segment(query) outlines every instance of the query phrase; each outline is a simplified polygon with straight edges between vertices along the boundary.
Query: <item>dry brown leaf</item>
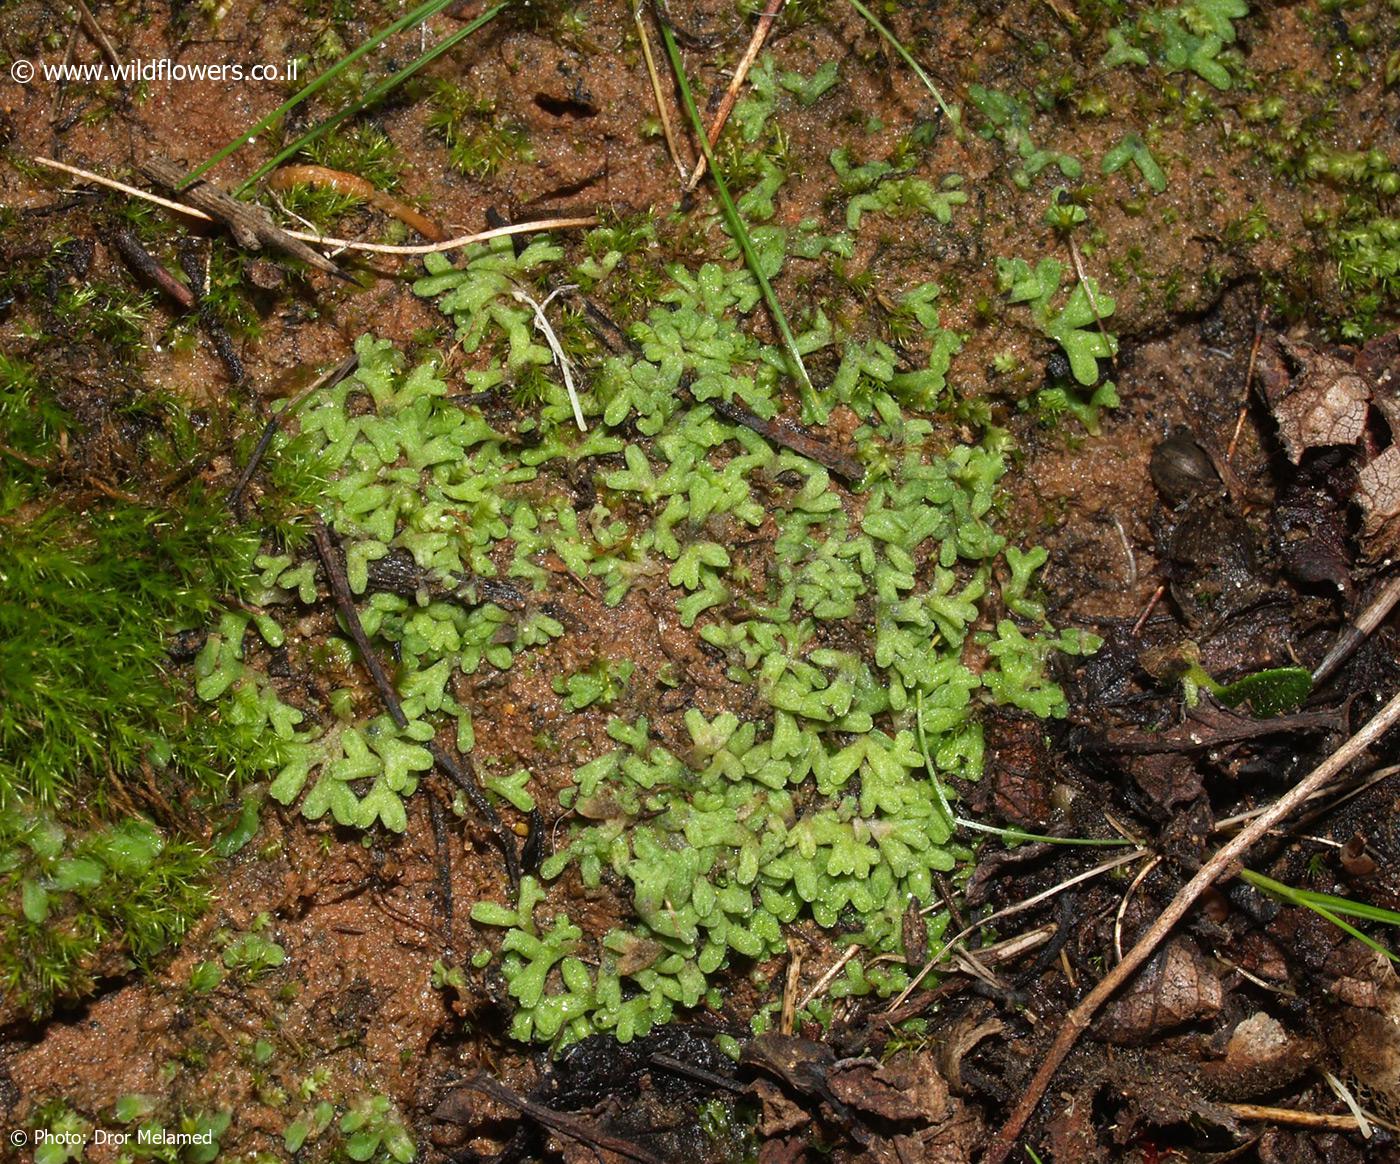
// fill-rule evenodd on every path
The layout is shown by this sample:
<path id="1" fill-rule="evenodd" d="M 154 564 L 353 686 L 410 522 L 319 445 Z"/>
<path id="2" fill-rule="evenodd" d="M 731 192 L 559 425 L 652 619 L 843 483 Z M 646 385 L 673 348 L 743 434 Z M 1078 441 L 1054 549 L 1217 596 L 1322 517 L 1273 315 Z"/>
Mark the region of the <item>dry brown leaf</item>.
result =
<path id="1" fill-rule="evenodd" d="M 946 1118 L 949 1112 L 949 1088 L 928 1057 L 902 1055 L 877 1066 L 862 1061 L 833 1071 L 829 1077 L 829 1084 L 836 1097 L 854 1109 L 889 1120 L 935 1124 Z"/>
<path id="2" fill-rule="evenodd" d="M 763 1137 L 774 1137 L 803 1128 L 811 1122 L 811 1115 L 802 1107 L 790 1100 L 777 1084 L 765 1079 L 758 1079 L 752 1086 L 761 1103 L 761 1115 L 757 1130 Z"/>
<path id="3" fill-rule="evenodd" d="M 1262 351 L 1259 363 L 1260 379 L 1290 460 L 1297 465 L 1308 448 L 1355 444 L 1365 429 L 1372 387 L 1349 363 L 1280 335 Z M 1295 364 L 1296 373 L 1290 377 L 1284 355 Z"/>
<path id="4" fill-rule="evenodd" d="M 1193 1019 L 1215 1015 L 1221 1007 L 1223 994 L 1220 982 L 1193 941 L 1187 938 L 1178 938 L 1161 950 L 1135 978 L 1125 994 L 1106 1009 L 1098 1025 L 1099 1035 L 1109 1041 L 1125 1044 L 1141 1042 L 1156 1032 Z"/>
<path id="5" fill-rule="evenodd" d="M 1185 1123 L 1219 1127 L 1232 1131 L 1236 1129 L 1235 1119 L 1228 1109 L 1208 1099 L 1202 1091 L 1195 1062 L 1164 1051 L 1160 1043 L 1144 1050 L 1108 1056 L 1104 1081 L 1123 1102 L 1116 1114 L 1112 1130 L 1113 1141 L 1122 1146 L 1141 1135 L 1144 1127 L 1161 1128 Z"/>
<path id="6" fill-rule="evenodd" d="M 988 1010 L 978 1009 L 966 1013 L 942 1029 L 936 1043 L 936 1059 L 940 1073 L 956 1091 L 964 1090 L 961 1068 L 963 1059 L 985 1039 L 1005 1032 L 1006 1026 L 999 1018 L 989 1015 Z"/>
<path id="7" fill-rule="evenodd" d="M 1393 441 L 1400 441 L 1400 331 L 1371 339 L 1364 345 L 1356 359 L 1356 371 L 1367 377 L 1373 386 L 1373 404 L 1384 416 L 1390 428 Z"/>
<path id="8" fill-rule="evenodd" d="M 1199 1069 L 1202 1081 L 1213 1098 L 1240 1101 L 1254 1099 L 1282 1088 L 1308 1070 L 1318 1057 L 1319 1047 L 1311 1040 L 1294 1035 L 1269 1014 L 1260 1011 L 1239 1022 L 1230 1035 L 1223 1059 L 1203 1063 Z"/>
<path id="9" fill-rule="evenodd" d="M 1391 557 L 1400 543 L 1400 445 L 1392 445 L 1359 470 L 1354 496 L 1362 511 L 1361 535 L 1364 555 L 1369 561 L 1378 561 Z"/>

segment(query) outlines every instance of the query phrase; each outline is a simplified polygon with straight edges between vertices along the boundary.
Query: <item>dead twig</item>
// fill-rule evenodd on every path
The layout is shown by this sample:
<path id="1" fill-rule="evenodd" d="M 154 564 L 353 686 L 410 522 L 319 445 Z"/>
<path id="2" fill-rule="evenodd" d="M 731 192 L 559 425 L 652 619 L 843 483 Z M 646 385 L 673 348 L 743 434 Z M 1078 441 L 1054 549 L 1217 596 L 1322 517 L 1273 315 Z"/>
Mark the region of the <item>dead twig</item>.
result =
<path id="1" fill-rule="evenodd" d="M 186 236 L 178 245 L 179 262 L 189 281 L 198 311 L 200 325 L 223 363 L 233 383 L 241 383 L 245 376 L 245 369 L 227 329 L 207 300 L 211 255 L 208 241 Z"/>
<path id="2" fill-rule="evenodd" d="M 283 424 L 310 396 L 323 387 L 333 387 L 355 371 L 358 364 L 358 354 L 352 353 L 337 365 L 314 380 L 283 409 L 268 421 L 260 438 L 229 496 L 229 507 L 242 520 L 242 495 L 275 436 Z"/>
<path id="3" fill-rule="evenodd" d="M 1339 632 L 1337 640 L 1313 672 L 1312 679 L 1314 687 L 1325 682 L 1391 612 L 1400 598 L 1400 573 L 1396 573 L 1376 594 L 1356 618 Z"/>
<path id="4" fill-rule="evenodd" d="M 42 156 L 37 156 L 30 160 L 36 164 L 46 168 L 66 173 L 176 212 L 206 222 L 214 221 L 212 216 L 191 206 L 161 197 L 111 178 Z"/>
<path id="5" fill-rule="evenodd" d="M 195 305 L 195 296 L 191 289 L 181 282 L 148 252 L 132 230 L 125 226 L 117 226 L 108 235 L 108 240 L 132 272 L 147 283 L 153 286 L 186 310 L 192 309 Z"/>
<path id="6" fill-rule="evenodd" d="M 1133 947 L 1068 1016 L 1031 1081 L 986 1153 L 983 1164 L 1003 1164 L 1067 1054 L 1102 1006 L 1152 954 L 1208 887 L 1231 872 L 1243 859 L 1253 844 L 1343 771 L 1400 720 L 1400 694 L 1396 695 L 1364 726 L 1262 814 L 1221 847 L 1181 889 Z"/>
<path id="7" fill-rule="evenodd" d="M 412 256 L 446 252 L 499 237 L 510 236 L 560 229 L 596 225 L 599 219 L 595 216 L 553 218 L 505 225 L 433 243 L 414 245 L 375 244 L 299 231 L 282 231 L 289 238 L 321 246 L 367 253 Z M 193 206 L 170 200 L 97 173 L 40 156 L 30 159 L 40 166 L 62 172 L 203 222 L 213 222 L 216 218 Z"/>
<path id="8" fill-rule="evenodd" d="M 794 1028 L 797 992 L 800 986 L 801 968 L 803 959 L 801 951 L 790 940 L 788 944 L 789 962 L 785 977 L 779 1029 L 782 1035 L 791 1035 Z"/>
<path id="9" fill-rule="evenodd" d="M 777 17 L 782 11 L 784 0 L 772 0 L 771 4 L 761 13 L 745 52 L 735 70 L 734 75 L 707 131 L 707 137 L 712 148 L 716 146 L 736 102 L 741 88 Z M 694 192 L 705 173 L 708 165 L 703 151 L 685 186 L 685 193 Z"/>
<path id="10" fill-rule="evenodd" d="M 948 956 L 955 946 L 978 929 L 990 925 L 994 922 L 1025 911 L 1078 884 L 1148 855 L 1148 850 L 1140 849 L 1109 859 L 1040 892 L 975 921 L 946 941 L 909 984 L 889 1005 L 887 1013 L 895 1013 L 939 963 Z"/>
<path id="11" fill-rule="evenodd" d="M 327 526 L 318 516 L 312 528 L 312 535 L 338 610 L 364 662 L 382 702 L 396 726 L 402 729 L 409 723 L 395 690 L 370 642 L 359 618 L 340 553 Z M 512 892 L 519 892 L 520 866 L 513 834 L 507 829 L 477 781 L 465 756 L 460 764 L 433 738 L 425 745 L 439 768 L 462 790 L 494 836 L 504 856 Z"/>
<path id="12" fill-rule="evenodd" d="M 523 1096 L 483 1072 L 475 1072 L 462 1081 L 462 1086 L 490 1097 L 513 1108 L 551 1131 L 594 1148 L 609 1151 L 640 1164 L 663 1164 L 662 1158 L 636 1144 L 605 1132 L 574 1115 L 556 1111 Z"/>
<path id="13" fill-rule="evenodd" d="M 79 15 L 79 22 L 114 68 L 121 68 L 122 62 L 114 46 L 98 23 L 84 0 L 72 0 Z"/>
<path id="14" fill-rule="evenodd" d="M 641 3 L 633 8 L 633 18 L 638 34 L 645 64 L 668 151 L 682 181 L 687 180 L 687 168 L 681 156 L 670 118 L 668 107 L 663 94 L 647 30 L 641 12 Z"/>
<path id="15" fill-rule="evenodd" d="M 209 182 L 201 180 L 182 190 L 186 175 L 184 168 L 163 157 L 148 158 L 140 167 L 147 177 L 173 191 L 181 190 L 181 196 L 187 203 L 227 226 L 237 243 L 254 252 L 269 246 L 301 260 L 316 269 L 346 281 L 353 281 L 351 277 L 328 259 L 275 224 L 267 212 L 254 203 L 240 201 Z"/>
<path id="16" fill-rule="evenodd" d="M 1241 396 L 1241 403 L 1233 433 L 1225 454 L 1227 460 L 1232 460 L 1248 414 L 1249 396 L 1268 313 L 1267 305 L 1261 308 L 1256 320 L 1247 369 Z"/>
<path id="17" fill-rule="evenodd" d="M 494 238 L 597 225 L 597 215 L 553 218 L 504 225 L 434 243 L 415 245 L 397 245 L 368 243 L 300 232 L 287 232 L 290 236 L 317 245 L 368 253 L 407 256 L 418 256 L 455 250 Z"/>
<path id="18" fill-rule="evenodd" d="M 1300 824 L 1331 813 L 1343 803 L 1355 797 L 1380 782 L 1400 773 L 1400 765 L 1391 765 L 1379 769 L 1358 781 L 1327 804 L 1316 809 L 1300 820 Z M 1227 832 L 1267 810 L 1267 805 L 1229 817 L 1218 820 L 1211 830 L 1212 834 Z M 1329 793 L 1327 789 L 1321 789 L 1308 796 L 1308 803 Z"/>
<path id="19" fill-rule="evenodd" d="M 850 485 L 863 478 L 865 468 L 855 458 L 836 450 L 796 422 L 782 418 L 772 421 L 766 420 L 734 403 L 716 397 L 707 402 L 718 415 L 731 422 L 750 429 L 771 442 L 816 462 Z"/>
<path id="20" fill-rule="evenodd" d="M 1238 1119 L 1349 1133 L 1356 1132 L 1358 1126 L 1355 1116 L 1305 1111 L 1272 1106 L 1243 1103 L 1226 1103 L 1219 1105 Z M 1374 1115 L 1367 1113 L 1367 1117 L 1371 1122 L 1382 1123 Z"/>
<path id="21" fill-rule="evenodd" d="M 1298 731 L 1323 730 L 1337 726 L 1338 712 L 1318 711 L 1276 716 L 1270 719 L 1256 720 L 1230 714 L 1227 719 L 1224 714 L 1214 723 L 1189 714 L 1185 722 L 1166 731 L 1153 733 L 1133 729 L 1126 731 L 1107 730 L 1102 737 L 1076 744 L 1076 750 L 1083 752 L 1134 755 L 1200 751 L 1250 739 Z"/>

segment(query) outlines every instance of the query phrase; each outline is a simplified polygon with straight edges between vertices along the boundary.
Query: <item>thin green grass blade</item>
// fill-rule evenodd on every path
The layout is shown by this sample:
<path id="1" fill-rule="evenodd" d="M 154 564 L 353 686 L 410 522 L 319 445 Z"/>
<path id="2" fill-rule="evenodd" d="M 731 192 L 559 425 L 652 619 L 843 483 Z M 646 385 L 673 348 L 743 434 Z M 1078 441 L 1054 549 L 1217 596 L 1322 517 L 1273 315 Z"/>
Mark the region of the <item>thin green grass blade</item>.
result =
<path id="1" fill-rule="evenodd" d="M 1400 912 L 1328 894 L 1286 886 L 1265 876 L 1246 869 L 1241 871 L 1241 876 L 1259 888 L 1272 891 L 1287 890 L 1299 903 L 1310 907 L 1316 903 L 1336 913 L 1389 925 L 1400 926 Z"/>
<path id="2" fill-rule="evenodd" d="M 1342 914 L 1392 925 L 1400 925 L 1400 913 L 1327 894 L 1295 888 L 1248 869 L 1242 869 L 1239 874 L 1240 878 L 1255 887 L 1295 905 L 1310 909 L 1374 951 L 1383 955 L 1393 962 L 1400 963 L 1400 957 L 1381 944 L 1344 920 Z"/>
<path id="3" fill-rule="evenodd" d="M 221 149 L 191 172 L 181 186 L 188 185 L 275 123 L 286 114 L 313 96 L 359 59 L 399 32 L 422 23 L 451 5 L 455 0 L 427 0 L 398 20 L 374 33 L 369 39 L 335 63 L 305 86 L 284 104 L 258 121 L 255 125 Z"/>
<path id="4" fill-rule="evenodd" d="M 743 220 L 731 195 L 710 145 L 707 132 L 694 101 L 675 38 L 667 22 L 658 13 L 658 22 L 668 55 L 677 80 L 682 102 L 704 155 L 729 227 L 738 242 L 748 267 L 758 284 L 763 298 L 778 329 L 801 390 L 804 421 L 813 422 L 822 415 L 814 386 L 807 371 L 786 316 L 763 270 Z"/>
<path id="5" fill-rule="evenodd" d="M 929 76 L 891 31 L 877 19 L 871 11 L 859 0 L 849 0 L 852 6 L 890 45 L 911 69 L 930 92 L 942 113 L 961 136 L 960 109 L 956 106 L 948 106 L 937 87 Z"/>
<path id="6" fill-rule="evenodd" d="M 470 23 L 444 39 L 399 71 L 380 82 L 351 104 L 314 126 L 280 151 L 251 174 L 233 193 L 241 194 L 273 169 L 330 130 L 387 95 L 420 70 L 437 59 L 492 20 L 511 4 L 512 0 L 504 0 L 477 17 Z"/>

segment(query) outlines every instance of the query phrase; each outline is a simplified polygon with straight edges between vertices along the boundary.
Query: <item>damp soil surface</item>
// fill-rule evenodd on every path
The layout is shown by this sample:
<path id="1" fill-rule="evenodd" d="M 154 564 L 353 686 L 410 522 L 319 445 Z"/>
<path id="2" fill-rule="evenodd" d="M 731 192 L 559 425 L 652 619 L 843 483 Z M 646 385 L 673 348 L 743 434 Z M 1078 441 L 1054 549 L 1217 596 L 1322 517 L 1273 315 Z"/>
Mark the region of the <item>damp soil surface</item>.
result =
<path id="1" fill-rule="evenodd" d="M 1394 338 L 1400 14 L 1388 3 L 1199 4 L 1181 9 L 1045 0 L 880 9 L 962 117 L 959 130 L 901 58 L 846 3 L 791 0 L 769 36 L 777 129 L 750 141 L 731 126 L 717 154 L 741 191 L 780 169 L 773 225 L 852 235 L 850 253 L 787 266 L 773 288 L 796 321 L 824 314 L 842 337 L 886 336 L 898 293 L 934 282 L 940 325 L 962 339 L 933 415 L 951 446 L 999 425 L 1016 449 L 997 509 L 1011 541 L 1049 551 L 1039 586 L 1049 622 L 1101 636 L 1095 656 L 1057 661 L 1068 714 L 1052 721 L 988 706 L 984 779 L 957 789 L 965 815 L 1043 835 L 1131 839 L 1137 857 L 1068 885 L 1121 850 L 984 840 L 973 872 L 943 886 L 955 925 L 1046 895 L 995 923 L 905 998 L 849 997 L 830 1019 L 750 1037 L 747 1021 L 763 1001 L 816 991 L 841 970 L 842 934 L 799 920 L 782 956 L 726 981 L 719 1002 L 626 1044 L 592 1038 L 557 1056 L 509 1038 L 513 1001 L 497 973 L 444 979 L 497 936 L 467 919 L 472 902 L 508 900 L 507 874 L 491 834 L 452 812 L 446 787 L 408 799 L 404 831 L 343 829 L 265 800 L 256 836 L 219 866 L 211 907 L 177 949 L 137 969 L 114 955 L 89 992 L 35 1018 L 12 991 L 1 1000 L 0 1103 L 8 1127 L 33 1129 L 75 1116 L 94 1162 L 131 1158 L 92 1130 L 137 1127 L 130 1097 L 146 1097 L 172 1129 L 196 1113 L 229 1112 L 219 1160 L 406 1158 L 403 1142 L 354 1140 L 356 1103 L 407 1133 L 419 1159 L 975 1160 L 987 1146 L 1070 1010 L 1230 833 L 1232 819 L 1270 801 L 1337 747 L 1398 689 L 1397 631 L 1385 617 L 1326 679 L 1268 717 L 1207 690 L 1261 672 L 1315 668 L 1387 581 L 1400 489 L 1384 487 L 1400 369 Z M 73 416 L 116 442 L 132 394 L 166 393 L 241 439 L 370 331 L 413 352 L 443 347 L 445 376 L 465 396 L 474 362 L 431 303 L 411 293 L 417 258 L 342 254 L 343 282 L 164 211 L 140 211 L 141 239 L 170 269 L 187 234 L 223 280 L 214 329 L 140 280 L 112 240 L 133 213 L 126 198 L 35 164 L 39 156 L 135 183 L 151 155 L 198 164 L 288 97 L 286 83 L 48 82 L 0 83 L 0 194 L 7 270 L 0 345 L 38 365 Z M 1400 1108 L 1400 988 L 1385 956 L 1313 912 L 1232 878 L 1209 892 L 1075 1047 L 1019 1141 L 1045 1161 L 1390 1160 Z M 679 154 L 669 154 L 629 5 L 518 3 L 349 125 L 384 141 L 395 193 L 455 236 L 502 220 L 649 215 L 657 232 L 605 314 L 644 311 L 665 263 L 740 262 L 717 225 L 713 187 L 681 192 L 695 155 L 651 16 L 645 18 Z M 528 662 L 455 679 L 454 697 L 472 707 L 478 769 L 531 772 L 538 817 L 501 807 L 507 830 L 548 847 L 570 824 L 557 799 L 576 767 L 608 747 L 608 710 L 570 711 L 552 680 L 610 658 L 636 664 L 629 715 L 648 714 L 657 741 L 683 753 L 685 711 L 746 713 L 718 654 L 680 622 L 674 594 L 655 578 L 613 605 L 560 559 L 546 557 L 548 613 L 565 633 Z M 391 17 L 379 5 L 234 0 L 217 6 L 121 4 L 92 11 L 120 59 L 328 65 Z M 1386 737 L 1326 796 L 1248 855 L 1248 868 L 1279 883 L 1384 909 L 1400 909 L 1395 740 Z M 1082 329 L 1118 337 L 1094 384 L 1081 384 L 1026 302 L 1012 303 L 1001 259 L 1059 262 L 1067 287 L 1086 274 L 1113 306 Z M 293 657 L 248 643 L 286 700 L 305 707 L 341 691 L 362 708 L 377 697 L 354 657 L 315 650 L 338 630 L 323 577 L 320 606 L 301 615 Z M 756 23 L 752 5 L 678 0 L 665 7 L 704 111 L 717 105 Z M 101 62 L 103 52 L 67 6 L 9 0 L 0 7 L 0 53 L 12 60 Z M 75 241 L 91 253 L 61 277 L 149 295 L 133 336 L 91 333 L 82 309 L 61 317 L 36 272 Z M 857 230 L 831 157 L 838 149 L 964 197 L 944 217 L 916 203 L 870 212 Z M 232 187 L 293 135 L 349 99 L 339 87 L 209 172 Z M 194 990 L 190 982 L 247 933 L 276 944 L 283 958 Z M 628 920 L 625 895 L 593 893 L 566 872 L 571 919 L 592 935 Z M 325 222 L 341 238 L 418 242 L 395 217 L 362 202 Z M 190 469 L 216 491 L 232 488 L 250 446 L 231 437 Z M 364 87 L 415 57 L 417 30 L 367 57 L 353 81 Z M 532 404 L 495 388 L 478 403 L 498 430 L 528 419 Z M 863 419 L 841 406 L 808 435 L 842 449 Z M 1199 70 L 1168 57 L 1163 12 L 1190 32 Z M 775 533 L 770 522 L 730 550 L 759 574 Z M 444 85 L 464 94 L 456 154 L 438 121 Z M 892 346 L 900 369 L 923 368 L 928 345 L 912 334 Z M 432 17 L 428 42 L 479 14 L 469 2 Z M 837 373 L 839 342 L 808 357 L 818 390 Z M 838 84 L 807 102 L 797 84 L 833 61 Z M 370 170 L 364 150 L 345 149 L 325 165 Z M 191 650 L 171 663 L 171 684 L 192 684 Z M 1104 165 L 1134 141 L 1152 162 Z M 714 1051 L 714 1032 L 737 1037 L 738 1062 Z M 1346 232 L 1375 234 L 1366 268 Z M 571 260 L 583 259 L 581 233 L 558 232 Z M 595 365 L 608 343 L 578 324 Z M 777 338 L 761 309 L 748 318 L 766 343 Z M 1361 918 L 1364 935 L 1389 946 L 1385 925 Z M 1360 1129 L 1345 1094 L 1372 1115 Z"/>

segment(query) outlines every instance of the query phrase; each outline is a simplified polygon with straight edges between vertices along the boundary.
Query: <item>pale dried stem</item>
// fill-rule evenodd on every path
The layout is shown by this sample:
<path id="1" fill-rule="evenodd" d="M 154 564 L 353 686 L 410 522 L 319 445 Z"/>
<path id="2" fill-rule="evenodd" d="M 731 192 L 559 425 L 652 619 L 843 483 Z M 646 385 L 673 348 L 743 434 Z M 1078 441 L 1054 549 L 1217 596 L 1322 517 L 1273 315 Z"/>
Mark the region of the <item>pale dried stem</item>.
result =
<path id="1" fill-rule="evenodd" d="M 670 118 L 668 106 L 663 93 L 652 50 L 649 36 L 639 6 L 633 8 L 633 16 L 640 42 L 645 64 L 668 152 L 683 182 L 687 180 L 688 170 L 681 156 Z M 702 166 L 704 161 L 703 155 L 700 160 Z"/>
<path id="2" fill-rule="evenodd" d="M 597 216 L 555 218 L 511 224 L 428 244 L 401 246 L 369 243 L 298 231 L 285 231 L 288 236 L 313 245 L 368 253 L 415 256 L 444 252 L 500 237 L 551 230 L 597 225 Z M 44 157 L 34 157 L 32 161 L 42 166 L 63 172 L 201 221 L 213 221 L 211 216 L 190 206 L 164 198 L 105 176 Z"/>
<path id="3" fill-rule="evenodd" d="M 773 5 L 761 14 L 744 55 L 737 67 L 723 99 L 708 130 L 707 135 L 711 148 L 715 147 L 737 100 L 739 92 L 786 0 L 774 0 Z M 694 191 L 706 172 L 707 161 L 703 151 L 685 187 L 687 193 Z"/>
<path id="4" fill-rule="evenodd" d="M 1029 909 L 1075 885 L 1147 855 L 1146 850 L 1136 850 L 1107 860 L 1032 896 L 976 921 L 944 943 L 940 949 L 920 970 L 914 979 L 886 1010 L 892 1012 L 902 1005 L 940 961 L 947 957 L 955 945 L 977 930 L 993 922 Z M 850 947 L 856 951 L 860 947 Z"/>

